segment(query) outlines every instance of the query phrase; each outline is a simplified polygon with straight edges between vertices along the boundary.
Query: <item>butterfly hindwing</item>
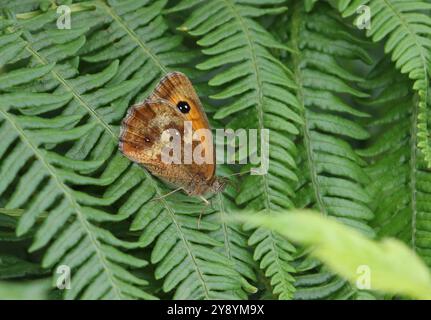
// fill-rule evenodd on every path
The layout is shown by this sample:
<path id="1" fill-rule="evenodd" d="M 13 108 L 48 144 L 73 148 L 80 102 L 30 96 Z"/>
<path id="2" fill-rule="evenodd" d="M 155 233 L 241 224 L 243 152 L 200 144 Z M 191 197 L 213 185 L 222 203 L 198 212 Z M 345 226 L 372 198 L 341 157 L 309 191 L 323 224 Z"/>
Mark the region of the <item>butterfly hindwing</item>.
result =
<path id="1" fill-rule="evenodd" d="M 129 108 L 127 115 L 122 122 L 120 138 L 120 150 L 131 160 L 144 165 L 150 163 L 161 162 L 160 156 L 164 145 L 161 139 L 164 128 L 176 129 L 179 133 L 184 130 L 183 126 L 184 120 L 182 116 L 171 106 L 166 101 L 160 100 L 145 100 L 143 103 L 135 105 Z"/>

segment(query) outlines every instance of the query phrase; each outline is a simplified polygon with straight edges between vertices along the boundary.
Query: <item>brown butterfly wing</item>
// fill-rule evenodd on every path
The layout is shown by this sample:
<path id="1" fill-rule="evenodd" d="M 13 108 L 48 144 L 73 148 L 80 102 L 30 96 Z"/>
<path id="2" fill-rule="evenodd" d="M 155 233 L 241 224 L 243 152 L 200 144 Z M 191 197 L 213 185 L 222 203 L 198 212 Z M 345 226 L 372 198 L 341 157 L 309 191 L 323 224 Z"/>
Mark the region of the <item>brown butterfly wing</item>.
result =
<path id="1" fill-rule="evenodd" d="M 200 129 L 210 129 L 209 123 L 199 98 L 187 76 L 179 72 L 171 72 L 161 79 L 161 80 L 152 93 L 149 98 L 151 100 L 158 99 L 162 99 L 170 102 L 173 106 L 177 106 L 181 102 L 186 102 L 190 107 L 190 112 L 183 114 L 185 116 L 185 120 L 192 122 L 192 127 L 193 131 Z M 212 164 L 203 164 L 195 168 L 204 175 L 207 180 L 213 179 L 215 172 L 215 152 L 212 151 L 213 147 L 213 140 L 205 142 L 203 145 L 205 152 L 213 152 L 213 159 Z"/>
<path id="2" fill-rule="evenodd" d="M 165 102 L 159 99 L 154 101 L 147 100 L 140 104 L 130 107 L 125 118 L 123 119 L 121 128 L 119 148 L 129 159 L 142 164 L 151 163 L 160 161 L 159 157 L 163 146 L 161 139 L 163 128 L 174 128 L 183 129 L 183 120 L 178 116 L 177 112 Z"/>
<path id="3" fill-rule="evenodd" d="M 127 115 L 122 122 L 119 147 L 121 152 L 132 161 L 143 165 L 153 174 L 179 186 L 185 186 L 192 177 L 189 171 L 176 164 L 166 164 L 161 160 L 162 149 L 165 144 L 161 139 L 162 133 L 166 128 L 175 129 L 181 133 L 184 129 L 184 120 L 181 114 L 165 101 L 160 99 L 152 101 L 147 100 L 140 104 L 135 105 L 129 108 Z"/>
<path id="4" fill-rule="evenodd" d="M 184 142 L 183 140 L 185 115 L 180 112 L 177 107 L 165 100 L 159 99 L 154 100 L 147 100 L 142 103 L 131 107 L 122 123 L 119 148 L 121 152 L 133 161 L 143 165 L 153 174 L 177 186 L 182 187 L 191 194 L 200 194 L 205 192 L 209 188 L 213 181 L 213 175 L 209 178 L 205 175 L 208 171 L 208 164 L 167 164 L 162 161 L 162 150 L 166 143 L 162 141 L 162 134 L 164 130 L 173 129 L 180 133 L 182 145 L 181 154 L 184 155 Z"/>

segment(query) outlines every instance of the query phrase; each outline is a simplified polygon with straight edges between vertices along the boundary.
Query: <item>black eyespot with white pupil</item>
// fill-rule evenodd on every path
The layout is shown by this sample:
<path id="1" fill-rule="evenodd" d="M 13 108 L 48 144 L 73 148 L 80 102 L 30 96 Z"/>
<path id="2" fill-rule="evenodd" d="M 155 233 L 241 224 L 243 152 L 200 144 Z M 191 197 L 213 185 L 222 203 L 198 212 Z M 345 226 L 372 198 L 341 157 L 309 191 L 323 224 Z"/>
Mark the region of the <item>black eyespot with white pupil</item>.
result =
<path id="1" fill-rule="evenodd" d="M 190 112 L 191 108 L 189 104 L 188 103 L 184 101 L 180 101 L 179 103 L 178 101 L 177 108 L 181 111 L 179 112 L 185 113 L 185 114 Z"/>

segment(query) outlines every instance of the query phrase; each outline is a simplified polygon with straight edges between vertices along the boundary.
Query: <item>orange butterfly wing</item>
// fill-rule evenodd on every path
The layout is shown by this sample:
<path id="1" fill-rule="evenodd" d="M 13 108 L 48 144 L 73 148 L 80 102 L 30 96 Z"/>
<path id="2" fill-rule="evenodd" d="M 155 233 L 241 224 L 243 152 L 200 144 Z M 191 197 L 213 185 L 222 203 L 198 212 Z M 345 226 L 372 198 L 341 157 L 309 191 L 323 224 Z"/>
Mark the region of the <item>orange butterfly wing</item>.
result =
<path id="1" fill-rule="evenodd" d="M 185 120 L 192 122 L 192 130 L 195 131 L 199 129 L 210 129 L 209 123 L 199 98 L 191 82 L 185 74 L 178 72 L 171 72 L 161 79 L 160 81 L 149 98 L 150 100 L 159 99 L 167 100 L 174 106 L 178 106 L 179 103 L 187 103 L 190 107 L 190 111 L 184 114 L 185 116 Z M 213 159 L 212 164 L 208 164 L 200 167 L 205 176 L 209 179 L 213 177 L 215 173 L 215 152 L 213 149 L 213 141 L 212 140 L 203 142 L 203 148 L 206 152 L 210 152 L 210 148 L 213 155 Z"/>

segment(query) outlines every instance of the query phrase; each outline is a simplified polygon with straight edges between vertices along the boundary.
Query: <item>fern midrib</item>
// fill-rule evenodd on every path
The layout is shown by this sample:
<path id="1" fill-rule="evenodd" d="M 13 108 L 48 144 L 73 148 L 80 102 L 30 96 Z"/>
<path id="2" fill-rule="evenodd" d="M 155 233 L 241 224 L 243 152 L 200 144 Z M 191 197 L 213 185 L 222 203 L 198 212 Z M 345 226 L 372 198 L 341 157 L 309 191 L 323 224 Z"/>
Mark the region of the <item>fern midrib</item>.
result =
<path id="1" fill-rule="evenodd" d="M 209 291 L 210 291 L 207 285 L 203 276 L 203 272 L 200 269 L 197 261 L 194 255 L 188 240 L 186 238 L 182 230 L 181 223 L 177 221 L 175 216 L 175 212 L 168 203 L 163 196 L 162 192 L 153 178 L 150 173 L 145 170 L 146 179 L 150 178 L 151 183 L 154 188 L 159 199 L 164 205 L 170 216 L 172 221 L 177 229 L 181 242 L 182 241 L 187 252 L 194 265 L 195 271 L 199 278 L 202 284 L 204 290 L 205 296 L 208 300 L 210 298 Z"/>
<path id="2" fill-rule="evenodd" d="M 411 197 L 412 219 L 412 224 L 411 222 L 412 230 L 412 234 L 411 243 L 412 249 L 416 251 L 416 230 L 417 208 L 416 190 L 417 186 L 416 180 L 417 160 L 417 128 L 418 106 L 419 105 L 415 104 L 413 110 L 412 114 L 411 137 L 411 145 L 410 174 L 410 179 Z"/>
<path id="3" fill-rule="evenodd" d="M 79 204 L 75 200 L 69 188 L 60 180 L 58 175 L 55 170 L 44 157 L 37 147 L 27 136 L 25 132 L 13 119 L 7 112 L 0 108 L 0 112 L 3 116 L 18 133 L 22 140 L 32 151 L 35 156 L 43 165 L 48 173 L 54 180 L 59 189 L 60 189 L 72 207 L 73 207 L 78 219 L 89 238 L 95 249 L 95 251 L 103 268 L 107 275 L 112 287 L 115 291 L 115 293 L 118 298 L 122 298 L 121 290 L 117 286 L 113 275 L 108 267 L 107 259 L 101 250 L 99 240 L 97 240 L 92 232 L 88 222 L 83 213 Z"/>
<path id="4" fill-rule="evenodd" d="M 50 73 L 69 91 L 71 92 L 74 98 L 78 101 L 81 106 L 85 108 L 88 113 L 101 124 L 101 126 L 107 130 L 110 135 L 117 141 L 117 137 L 107 122 L 103 120 L 103 118 L 99 115 L 95 109 L 91 108 L 89 104 L 85 100 L 79 92 L 72 86 L 68 80 L 62 77 L 59 73 L 55 71 L 55 68 L 53 68 Z M 25 40 L 28 44 L 26 48 L 33 56 L 37 58 L 40 63 L 44 65 L 49 65 L 48 61 L 35 50 L 32 47 L 30 42 Z"/>
<path id="5" fill-rule="evenodd" d="M 106 5 L 105 1 L 99 0 L 97 2 L 101 4 L 104 9 L 126 32 L 134 42 L 136 42 L 146 55 L 150 57 L 157 66 L 166 74 L 168 70 L 152 51 L 151 49 L 147 47 L 145 43 L 141 40 L 134 30 L 128 26 L 126 22 L 116 13 L 112 7 Z"/>
<path id="6" fill-rule="evenodd" d="M 227 219 L 227 216 L 226 211 L 221 193 L 217 193 L 217 199 L 219 203 L 219 210 L 223 233 L 226 254 L 230 261 L 232 259 L 230 244 L 231 242 L 229 238 L 229 232 L 228 227 L 226 223 Z"/>
<path id="7" fill-rule="evenodd" d="M 417 157 L 416 152 L 417 142 L 417 120 L 419 112 L 418 105 L 421 98 L 420 95 L 418 101 L 414 106 L 412 117 L 412 131 L 411 144 L 410 177 L 411 198 L 412 216 L 412 236 L 411 243 L 413 250 L 416 250 L 416 222 L 417 220 L 416 179 Z M 429 91 L 428 86 L 428 70 L 427 65 L 428 63 L 424 53 L 424 48 L 419 42 L 416 34 L 411 28 L 409 24 L 402 15 L 388 0 L 384 0 L 384 2 L 387 6 L 399 20 L 404 29 L 405 29 L 414 41 L 415 46 L 420 54 L 421 61 L 423 67 L 425 87 L 424 92 L 424 101 L 427 105 Z M 426 120 L 422 125 L 427 125 Z M 427 131 L 426 127 L 424 131 Z"/>
<path id="8" fill-rule="evenodd" d="M 249 33 L 246 25 L 242 17 L 237 10 L 230 0 L 223 0 L 238 22 L 246 39 L 250 54 L 250 60 L 252 61 L 253 71 L 255 79 L 257 86 L 255 86 L 256 98 L 256 108 L 258 116 L 259 130 L 264 129 L 263 110 L 263 101 L 262 82 L 260 78 L 259 72 L 259 68 L 257 64 L 257 58 L 253 42 Z M 262 179 L 264 180 L 265 198 L 265 206 L 267 211 L 271 210 L 271 206 L 269 198 L 269 187 L 266 175 L 262 175 Z"/>
<path id="9" fill-rule="evenodd" d="M 292 46 L 295 50 L 292 54 L 292 58 L 295 80 L 298 87 L 297 92 L 297 96 L 303 110 L 302 118 L 304 122 L 303 126 L 304 142 L 307 159 L 307 166 L 310 172 L 310 176 L 313 190 L 315 196 L 315 200 L 319 209 L 323 214 L 327 215 L 327 211 L 321 196 L 320 183 L 319 185 L 317 173 L 314 166 L 314 157 L 311 145 L 311 141 L 308 120 L 306 114 L 306 109 L 303 88 L 302 74 L 300 64 L 301 58 L 298 39 L 300 35 L 300 29 L 302 4 L 297 3 L 294 7 L 292 16 L 291 39 Z"/>
<path id="10" fill-rule="evenodd" d="M 233 15 L 238 21 L 244 35 L 246 39 L 250 54 L 250 59 L 252 62 L 254 75 L 257 86 L 255 87 L 256 97 L 257 102 L 255 107 L 258 115 L 259 129 L 261 132 L 264 128 L 264 124 L 263 97 L 264 95 L 262 90 L 263 86 L 257 61 L 257 57 L 256 52 L 252 38 L 248 30 L 248 28 L 239 12 L 230 0 L 223 0 Z M 266 173 L 261 176 L 263 180 L 264 189 L 265 197 L 264 195 L 265 203 L 265 211 L 269 214 L 271 209 L 270 194 L 270 190 L 268 181 Z M 281 258 L 276 247 L 276 240 L 274 235 L 272 231 L 268 231 L 270 236 L 271 242 L 272 251 L 276 257 L 275 260 L 277 264 L 278 270 L 283 270 L 283 266 L 281 264 Z M 284 284 L 284 276 L 282 280 Z"/>
<path id="11" fill-rule="evenodd" d="M 426 83 L 428 83 L 428 72 L 427 65 L 428 63 L 426 58 L 424 54 L 424 48 L 420 44 L 418 41 L 416 33 L 411 29 L 409 24 L 405 19 L 388 0 L 384 0 L 385 3 L 398 18 L 400 21 L 402 25 L 408 32 L 414 40 L 414 42 L 420 53 L 420 55 L 422 62 L 422 66 L 423 66 Z M 426 92 L 427 93 L 428 92 L 428 88 L 427 87 Z M 427 98 L 428 94 L 426 94 Z"/>
<path id="12" fill-rule="evenodd" d="M 384 0 L 384 2 L 387 6 L 398 18 L 400 22 L 414 40 L 415 45 L 417 49 L 420 53 L 420 56 L 423 68 L 425 85 L 423 102 L 427 105 L 428 101 L 429 89 L 428 68 L 427 66 L 429 62 L 427 60 L 424 53 L 424 48 L 419 42 L 416 34 L 410 27 L 409 23 L 405 19 L 400 12 L 398 12 L 394 6 L 388 0 Z M 425 126 L 424 130 L 428 133 L 427 125 L 427 121 L 423 121 L 421 124 Z M 428 142 L 428 137 L 426 137 L 427 144 L 425 148 L 430 150 Z M 416 217 L 415 215 L 414 219 L 416 222 Z M 422 97 L 419 97 L 419 101 L 420 99 Z M 418 112 L 415 114 L 418 115 Z M 417 132 L 417 129 L 414 131 Z M 417 138 L 416 141 L 417 144 Z"/>
<path id="13" fill-rule="evenodd" d="M 111 128 L 95 110 L 96 109 L 92 109 L 79 92 L 64 78 L 53 68 L 50 72 L 56 80 L 62 84 L 68 91 L 72 93 L 73 97 L 78 101 L 81 106 L 83 106 L 90 115 L 99 122 L 101 126 L 105 128 L 111 136 L 115 139 L 117 139 L 116 135 Z M 44 66 L 48 65 L 49 63 L 38 51 L 33 48 L 30 40 L 26 39 L 26 35 L 21 35 L 20 39 L 26 43 L 25 49 Z"/>

